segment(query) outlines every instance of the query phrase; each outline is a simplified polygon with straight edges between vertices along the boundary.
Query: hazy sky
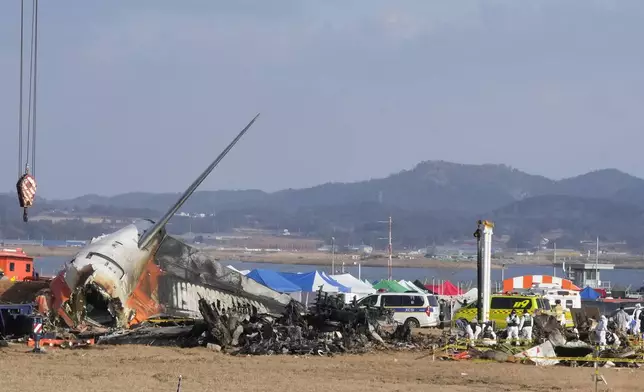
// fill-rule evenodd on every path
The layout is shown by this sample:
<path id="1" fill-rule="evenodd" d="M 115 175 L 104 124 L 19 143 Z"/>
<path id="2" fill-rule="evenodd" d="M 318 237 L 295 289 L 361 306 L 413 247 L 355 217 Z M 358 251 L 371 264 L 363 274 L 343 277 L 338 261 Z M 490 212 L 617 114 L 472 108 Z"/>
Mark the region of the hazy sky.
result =
<path id="1" fill-rule="evenodd" d="M 380 177 L 413 166 L 420 161 L 439 159 L 467 163 L 505 163 L 529 172 L 559 178 L 610 166 L 644 177 L 641 153 L 644 143 L 644 0 L 519 1 L 515 0 L 429 1 L 332 0 L 134 1 L 40 0 L 40 28 L 37 177 L 41 197 L 69 197 L 89 193 L 111 195 L 128 191 L 182 191 L 258 111 L 262 113 L 257 123 L 203 185 L 202 189 L 257 188 L 267 190 Z M 17 177 L 17 116 L 20 1 L 16 0 L 0 1 L 0 125 L 3 137 L 0 171 L 1 189 L 12 191 Z"/>

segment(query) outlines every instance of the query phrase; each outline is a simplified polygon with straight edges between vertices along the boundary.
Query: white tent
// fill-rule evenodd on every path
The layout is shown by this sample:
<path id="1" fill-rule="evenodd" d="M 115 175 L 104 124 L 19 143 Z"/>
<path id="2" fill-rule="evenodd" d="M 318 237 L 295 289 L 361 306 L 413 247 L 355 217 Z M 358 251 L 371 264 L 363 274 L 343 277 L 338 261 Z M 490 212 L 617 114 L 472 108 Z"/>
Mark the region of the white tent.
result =
<path id="1" fill-rule="evenodd" d="M 344 286 L 348 287 L 351 291 L 345 295 L 345 298 L 347 303 L 353 300 L 353 298 L 359 299 L 368 295 L 377 292 L 370 284 L 367 284 L 348 273 L 344 273 L 346 274 L 332 275 L 331 276 L 333 279 Z"/>
<path id="2" fill-rule="evenodd" d="M 335 294 L 340 292 L 347 293 L 351 290 L 331 278 L 322 272 L 316 271 L 306 273 L 294 273 L 284 272 L 280 273 L 282 276 L 302 289 L 302 295 L 301 302 L 306 305 L 308 305 L 310 300 L 314 299 L 318 290 L 321 288 L 322 292 Z"/>
<path id="3" fill-rule="evenodd" d="M 476 287 L 474 287 L 462 295 L 462 299 L 467 299 L 468 302 L 473 302 L 477 300 L 478 298 L 478 291 Z"/>
<path id="4" fill-rule="evenodd" d="M 231 265 L 227 265 L 227 269 L 228 268 L 243 275 L 247 275 L 250 271 L 251 270 L 239 270 L 235 268 L 235 267 Z"/>
<path id="5" fill-rule="evenodd" d="M 412 282 L 405 280 L 399 280 L 398 283 L 409 290 L 414 291 L 421 293 L 427 293 L 418 287 Z"/>

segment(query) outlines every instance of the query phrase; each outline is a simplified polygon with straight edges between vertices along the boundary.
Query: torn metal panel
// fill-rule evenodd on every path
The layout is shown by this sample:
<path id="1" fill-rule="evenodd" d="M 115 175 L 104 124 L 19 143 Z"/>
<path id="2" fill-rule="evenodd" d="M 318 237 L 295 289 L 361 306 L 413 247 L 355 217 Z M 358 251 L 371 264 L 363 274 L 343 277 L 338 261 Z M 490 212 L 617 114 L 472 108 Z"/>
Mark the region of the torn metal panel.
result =
<path id="1" fill-rule="evenodd" d="M 170 327 L 145 327 L 129 330 L 122 330 L 101 336 L 98 340 L 98 344 L 118 345 L 121 344 L 140 344 L 156 346 L 167 346 L 194 347 L 199 345 L 199 337 L 204 329 L 197 326 L 172 326 Z"/>
<path id="2" fill-rule="evenodd" d="M 552 366 L 558 364 L 560 360 L 554 359 L 546 359 L 556 357 L 555 350 L 553 344 L 548 341 L 540 345 L 531 348 L 515 355 L 516 358 L 526 358 L 537 365 L 542 366 Z"/>
<path id="3" fill-rule="evenodd" d="M 173 288 L 182 301 L 186 301 L 192 311 L 199 312 L 197 302 L 199 298 L 194 296 L 207 288 L 220 292 L 228 305 L 227 307 L 233 307 L 244 298 L 255 306 L 259 303 L 266 307 L 266 311 L 281 313 L 286 305 L 291 301 L 291 297 L 285 294 L 281 294 L 235 271 L 226 268 L 206 253 L 189 246 L 177 239 L 167 235 L 155 256 L 155 263 L 169 276 L 174 276 L 170 283 L 175 285 L 175 279 L 181 279 L 185 282 L 203 287 L 190 290 L 185 286 Z"/>

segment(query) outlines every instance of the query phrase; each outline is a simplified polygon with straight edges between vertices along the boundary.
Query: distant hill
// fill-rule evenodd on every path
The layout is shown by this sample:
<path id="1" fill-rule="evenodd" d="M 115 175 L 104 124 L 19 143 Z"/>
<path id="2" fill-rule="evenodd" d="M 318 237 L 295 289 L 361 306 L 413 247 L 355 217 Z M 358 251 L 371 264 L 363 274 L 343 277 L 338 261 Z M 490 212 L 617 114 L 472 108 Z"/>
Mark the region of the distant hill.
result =
<path id="1" fill-rule="evenodd" d="M 591 239 L 598 236 L 607 241 L 620 241 L 625 240 L 635 248 L 639 248 L 644 242 L 640 233 L 644 232 L 644 209 L 630 204 L 621 203 L 606 199 L 559 195 L 545 195 L 531 198 L 513 203 L 493 212 L 489 216 L 494 221 L 497 228 L 496 232 L 500 234 L 508 234 L 512 236 L 512 242 L 516 245 L 527 242 L 535 242 L 544 233 L 556 230 L 562 230 L 565 234 L 565 238 L 557 241 L 561 247 L 578 245 L 580 240 Z"/>
<path id="2" fill-rule="evenodd" d="M 574 196 L 599 198 L 620 199 L 620 194 L 630 189 L 644 189 L 644 180 L 627 174 L 615 169 L 605 169 L 591 172 L 574 177 L 565 179 L 558 181 L 552 189 L 545 193 Z M 636 202 L 623 197 L 621 201 L 632 203 Z"/>
<path id="3" fill-rule="evenodd" d="M 540 234 L 561 228 L 571 242 L 600 235 L 614 240 L 627 239 L 634 246 L 644 242 L 631 233 L 640 233 L 644 207 L 644 180 L 614 169 L 599 170 L 557 181 L 523 172 L 505 165 L 488 164 L 480 165 L 459 164 L 441 161 L 425 161 L 410 169 L 381 178 L 349 183 L 329 183 L 303 189 L 288 189 L 271 193 L 255 190 L 202 191 L 195 193 L 182 210 L 186 212 L 215 214 L 215 218 L 207 218 L 198 223 L 176 217 L 170 230 L 177 233 L 188 230 L 226 230 L 239 226 L 291 230 L 322 238 L 333 235 L 354 242 L 372 243 L 385 233 L 386 225 L 373 223 L 393 215 L 396 233 L 395 240 L 402 244 L 419 245 L 459 238 L 470 238 L 475 220 L 484 217 L 497 220 L 497 232 L 509 235 L 511 244 L 539 241 Z M 109 197 L 87 195 L 67 200 L 38 200 L 33 214 L 43 210 L 62 214 L 136 218 L 156 218 L 179 198 L 180 193 L 157 194 L 136 192 Z M 0 217 L 3 227 L 10 228 L 19 221 L 15 196 L 0 198 Z M 13 231 L 37 230 L 25 228 L 21 221 Z"/>
<path id="4" fill-rule="evenodd" d="M 554 181 L 541 176 L 531 175 L 504 165 L 468 165 L 437 161 L 427 161 L 419 164 L 412 169 L 393 174 L 385 178 L 349 183 L 328 183 L 305 189 L 289 189 L 271 193 L 267 193 L 257 190 L 229 191 L 203 191 L 195 193 L 183 209 L 189 212 L 209 212 L 232 208 L 267 207 L 285 211 L 294 211 L 302 207 L 343 205 L 349 203 L 380 202 L 384 205 L 412 211 L 448 210 L 478 212 L 498 208 L 508 203 L 546 192 L 554 185 Z M 178 198 L 179 194 L 128 193 L 111 197 L 88 195 L 69 200 L 50 201 L 52 204 L 69 208 L 76 206 L 83 208 L 93 205 L 111 205 L 121 207 L 149 208 L 163 211 Z"/>
<path id="5" fill-rule="evenodd" d="M 574 177 L 556 181 L 541 176 L 528 174 L 505 165 L 486 164 L 482 165 L 459 164 L 441 161 L 425 161 L 410 169 L 382 178 L 350 183 L 328 183 L 305 189 L 288 189 L 272 193 L 255 190 L 200 191 L 195 193 L 185 206 L 184 211 L 210 213 L 225 209 L 233 209 L 259 207 L 288 211 L 294 211 L 302 207 L 343 205 L 349 203 L 380 202 L 384 205 L 414 211 L 448 210 L 480 213 L 500 208 L 510 203 L 531 197 L 552 194 L 585 197 L 605 198 L 638 205 L 644 201 L 637 200 L 641 192 L 644 196 L 644 180 L 613 169 L 600 170 Z M 159 194 L 138 192 L 106 197 L 95 195 L 87 195 L 68 200 L 48 201 L 53 205 L 65 208 L 86 208 L 92 205 L 106 205 L 131 208 L 145 208 L 161 211 L 166 209 L 179 197 L 180 193 L 165 193 Z"/>

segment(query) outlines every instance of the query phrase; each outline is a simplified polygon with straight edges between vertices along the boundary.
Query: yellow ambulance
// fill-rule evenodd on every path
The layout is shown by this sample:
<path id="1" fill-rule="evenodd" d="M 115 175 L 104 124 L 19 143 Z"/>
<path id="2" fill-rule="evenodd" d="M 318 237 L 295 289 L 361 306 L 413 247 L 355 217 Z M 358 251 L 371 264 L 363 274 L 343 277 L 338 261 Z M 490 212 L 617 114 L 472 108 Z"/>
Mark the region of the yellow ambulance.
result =
<path id="1" fill-rule="evenodd" d="M 507 327 L 506 319 L 512 310 L 515 309 L 520 317 L 525 309 L 533 316 L 538 309 L 547 314 L 555 314 L 551 309 L 549 301 L 541 296 L 532 294 L 507 294 L 494 294 L 491 296 L 489 320 L 493 322 L 499 330 Z M 452 318 L 453 321 L 463 318 L 469 321 L 477 317 L 477 303 L 474 302 L 456 311 Z M 566 327 L 573 327 L 574 324 L 571 312 L 568 308 L 565 313 L 566 319 Z"/>

